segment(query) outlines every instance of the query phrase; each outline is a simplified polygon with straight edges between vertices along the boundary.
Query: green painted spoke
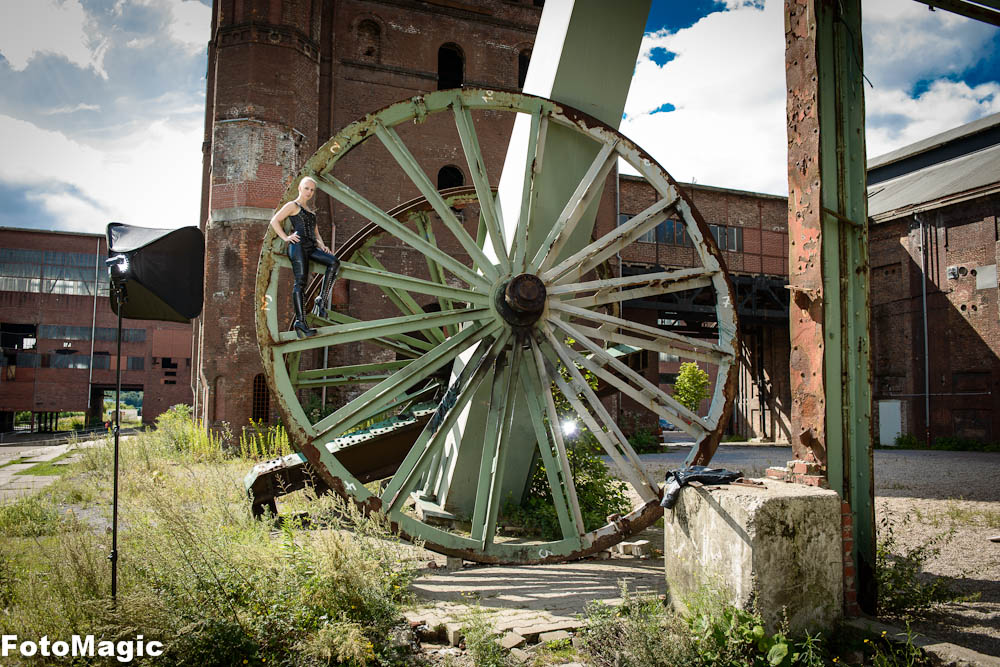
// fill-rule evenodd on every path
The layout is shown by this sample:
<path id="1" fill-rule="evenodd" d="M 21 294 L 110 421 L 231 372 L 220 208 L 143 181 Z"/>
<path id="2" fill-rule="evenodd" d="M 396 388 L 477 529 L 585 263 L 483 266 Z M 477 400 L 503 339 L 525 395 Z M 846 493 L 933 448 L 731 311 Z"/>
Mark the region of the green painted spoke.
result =
<path id="1" fill-rule="evenodd" d="M 280 343 L 274 346 L 275 351 L 280 354 L 366 340 L 370 338 L 402 334 L 452 324 L 490 319 L 494 317 L 488 308 L 474 308 L 421 314 L 321 327 L 317 329 L 317 334 L 310 338 L 298 339 L 295 331 L 282 332 L 279 337 Z"/>
<path id="2" fill-rule="evenodd" d="M 420 314 L 426 311 L 419 305 L 407 291 L 385 286 L 386 285 L 378 285 L 382 291 L 400 311 L 406 314 Z M 386 274 L 390 273 L 367 248 L 359 251 L 356 255 L 370 267 Z M 438 342 L 443 342 L 445 335 L 440 329 L 428 329 L 424 332 Z"/>
<path id="3" fill-rule="evenodd" d="M 693 338 L 634 322 L 596 311 L 589 310 L 550 299 L 549 304 L 550 310 L 565 313 L 571 316 L 618 328 L 634 333 L 659 339 L 669 340 L 690 347 L 696 352 L 704 351 L 713 352 L 724 357 L 733 357 L 735 352 L 723 348 L 719 345 L 705 340 Z"/>
<path id="4" fill-rule="evenodd" d="M 436 246 L 437 244 L 433 232 L 431 223 L 426 213 L 420 213 L 415 216 L 415 224 L 419 232 L 430 242 Z M 432 281 L 445 286 L 447 283 L 443 270 L 440 265 L 429 256 L 425 256 L 427 267 Z M 438 302 L 441 309 L 446 310 L 454 308 L 452 300 L 446 297 L 438 296 Z"/>
<path id="5" fill-rule="evenodd" d="M 615 148 L 618 144 L 617 140 L 603 145 L 584 176 L 545 238 L 528 267 L 530 273 L 545 269 L 552 265 L 575 228 L 576 224 L 584 214 L 591 203 L 602 191 L 608 174 L 618 158 Z"/>
<path id="6" fill-rule="evenodd" d="M 502 225 L 501 215 L 489 182 L 484 161 L 471 113 L 468 109 L 463 106 L 460 97 L 455 100 L 454 108 L 455 122 L 479 202 L 481 221 L 491 242 L 493 250 L 504 272 L 509 272 L 510 268 Z M 485 245 L 477 240 L 477 246 L 481 248 Z"/>
<path id="7" fill-rule="evenodd" d="M 504 463 L 509 446 L 510 426 L 514 402 L 513 393 L 517 383 L 518 367 L 520 363 L 522 346 L 516 340 L 510 353 L 505 349 L 496 358 L 487 422 L 480 465 L 478 487 L 472 521 L 472 538 L 480 543 L 484 549 L 493 539 L 499 507 L 499 493 L 502 486 Z"/>
<path id="8" fill-rule="evenodd" d="M 407 175 L 431 205 L 444 224 L 452 233 L 484 275 L 494 281 L 499 275 L 494 265 L 478 246 L 455 215 L 395 130 L 376 121 L 375 130 L 378 137 Z"/>
<path id="9" fill-rule="evenodd" d="M 564 349 L 561 343 L 553 344 L 549 341 L 536 339 L 543 353 L 553 367 L 549 374 L 594 436 L 598 439 L 605 451 L 643 500 L 647 502 L 659 496 L 655 484 L 648 479 L 641 465 L 636 466 L 622 457 L 622 452 L 632 450 L 627 440 L 580 372 L 568 357 L 563 359 Z M 568 384 L 554 368 L 560 361 L 567 370 L 571 379 Z M 603 422 L 603 426 L 597 420 L 591 410 Z M 579 397 L 584 396 L 586 404 Z"/>
<path id="10" fill-rule="evenodd" d="M 570 347 L 565 348 L 566 354 L 579 366 L 585 368 L 624 393 L 641 405 L 648 407 L 657 414 L 680 426 L 699 441 L 713 427 L 694 412 L 688 409 L 643 376 L 611 355 L 599 345 L 570 324 L 554 319 L 554 324 L 588 350 L 594 357 L 589 359 Z M 556 340 L 546 325 L 545 332 L 550 341 Z M 615 371 L 620 375 L 610 372 L 609 368 Z"/>
<path id="11" fill-rule="evenodd" d="M 370 372 L 398 370 L 408 365 L 412 361 L 408 360 L 399 360 L 379 363 L 372 363 L 323 368 L 310 370 L 300 371 L 297 376 L 302 380 L 323 378 L 331 376 L 344 376 L 357 375 Z"/>
<path id="12" fill-rule="evenodd" d="M 561 530 L 564 538 L 579 537 L 586 534 L 561 429 L 561 423 L 551 395 L 551 381 L 546 374 L 540 377 L 539 373 L 545 373 L 545 367 L 532 340 L 532 351 L 530 356 L 525 358 L 521 375 L 522 387 L 534 428 Z"/>
<path id="13" fill-rule="evenodd" d="M 675 195 L 660 200 L 629 220 L 560 262 L 556 266 L 542 272 L 539 276 L 548 284 L 575 281 L 627 246 L 631 244 L 665 220 L 678 202 L 679 198 Z"/>
<path id="14" fill-rule="evenodd" d="M 389 336 L 372 338 L 365 341 L 393 351 L 396 354 L 410 358 L 415 358 L 420 356 L 426 351 L 434 347 L 427 341 L 401 334 Z M 330 325 L 339 324 L 358 323 L 364 321 L 333 310 L 328 310 L 327 318 L 322 318 L 310 315 L 311 321 L 321 324 Z"/>
<path id="15" fill-rule="evenodd" d="M 515 232 L 511 242 L 512 265 L 515 273 L 524 272 L 527 250 L 528 224 L 532 217 L 538 194 L 536 186 L 536 179 L 541 170 L 545 141 L 548 125 L 548 115 L 543 113 L 543 109 L 537 109 L 532 113 L 529 131 L 529 142 L 526 157 L 521 204 Z"/>
<path id="16" fill-rule="evenodd" d="M 625 276 L 593 281 L 555 285 L 546 290 L 549 295 L 572 294 L 578 292 L 610 288 L 615 289 L 645 285 L 660 286 L 665 290 L 670 290 L 673 284 L 695 278 L 710 278 L 714 273 L 698 267 L 671 271 L 639 274 L 631 276 Z"/>
<path id="17" fill-rule="evenodd" d="M 317 444 L 328 442 L 356 424 L 379 413 L 401 393 L 429 376 L 450 362 L 464 350 L 487 337 L 496 333 L 500 326 L 496 321 L 485 324 L 479 323 L 471 325 L 414 361 L 405 368 L 401 370 L 333 413 L 316 423 L 314 427 L 319 436 Z"/>
<path id="18" fill-rule="evenodd" d="M 397 510 L 427 467 L 431 459 L 441 448 L 465 407 L 472 398 L 491 369 L 498 351 L 502 349 L 509 337 L 509 332 L 505 330 L 493 344 L 480 344 L 469 361 L 447 391 L 435 415 L 430 419 L 397 471 L 381 495 L 386 511 Z M 453 399 L 454 405 L 447 405 Z"/>
<path id="19" fill-rule="evenodd" d="M 372 284 L 426 294 L 434 296 L 439 296 L 476 305 L 485 305 L 489 303 L 489 298 L 488 294 L 412 277 L 360 265 L 355 263 L 343 261 L 338 276 L 346 279 L 357 280 Z"/>
<path id="20" fill-rule="evenodd" d="M 317 176 L 317 187 L 327 194 L 425 255 L 434 258 L 439 264 L 470 285 L 489 288 L 489 281 L 423 238 L 365 198 L 331 175 Z"/>

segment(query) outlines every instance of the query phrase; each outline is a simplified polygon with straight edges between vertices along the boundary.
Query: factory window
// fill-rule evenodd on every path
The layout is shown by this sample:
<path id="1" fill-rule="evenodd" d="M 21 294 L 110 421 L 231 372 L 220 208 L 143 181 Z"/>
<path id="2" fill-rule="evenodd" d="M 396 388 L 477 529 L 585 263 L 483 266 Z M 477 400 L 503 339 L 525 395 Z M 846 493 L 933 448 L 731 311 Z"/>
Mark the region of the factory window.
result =
<path id="1" fill-rule="evenodd" d="M 739 227 L 730 227 L 719 225 L 710 225 L 710 230 L 720 250 L 732 252 L 742 252 L 743 248 L 743 229 Z"/>
<path id="2" fill-rule="evenodd" d="M 60 340 L 76 340 L 87 341 L 91 339 L 91 327 L 85 326 L 51 325 L 39 325 L 38 330 L 38 337 L 43 339 Z M 122 342 L 146 342 L 146 329 L 122 329 Z M 115 341 L 117 337 L 117 328 L 109 327 L 97 327 L 95 331 L 95 339 L 99 341 Z"/>
<path id="3" fill-rule="evenodd" d="M 462 87 L 464 80 L 464 56 L 460 47 L 452 42 L 440 47 L 438 53 L 438 90 Z"/>
<path id="4" fill-rule="evenodd" d="M 145 357 L 133 357 L 129 356 L 127 360 L 127 370 L 144 370 Z"/>
<path id="5" fill-rule="evenodd" d="M 95 288 L 95 265 L 98 259 L 94 254 L 53 251 L 41 251 L 18 249 L 0 249 L 0 290 L 9 291 L 93 296 Z M 108 294 L 108 283 L 99 275 L 96 284 L 97 293 L 103 296 Z"/>
<path id="6" fill-rule="evenodd" d="M 518 56 L 518 89 L 523 88 L 524 86 L 532 51 L 529 49 L 525 49 L 520 52 Z"/>
<path id="7" fill-rule="evenodd" d="M 93 359 L 93 368 L 96 370 L 105 370 L 110 369 L 110 354 L 106 352 L 95 352 Z"/>
<path id="8" fill-rule="evenodd" d="M 269 419 L 269 391 L 263 374 L 259 374 L 254 377 L 253 383 L 252 406 L 252 417 L 253 421 L 258 422 L 268 423 Z"/>
<path id="9" fill-rule="evenodd" d="M 462 172 L 459 168 L 452 165 L 448 165 L 439 170 L 437 177 L 437 184 L 438 190 L 443 190 L 449 188 L 464 186 L 464 176 Z"/>
<path id="10" fill-rule="evenodd" d="M 380 58 L 380 43 L 381 31 L 379 26 L 374 20 L 366 19 L 359 23 L 357 30 L 357 57 L 363 61 L 378 62 Z"/>

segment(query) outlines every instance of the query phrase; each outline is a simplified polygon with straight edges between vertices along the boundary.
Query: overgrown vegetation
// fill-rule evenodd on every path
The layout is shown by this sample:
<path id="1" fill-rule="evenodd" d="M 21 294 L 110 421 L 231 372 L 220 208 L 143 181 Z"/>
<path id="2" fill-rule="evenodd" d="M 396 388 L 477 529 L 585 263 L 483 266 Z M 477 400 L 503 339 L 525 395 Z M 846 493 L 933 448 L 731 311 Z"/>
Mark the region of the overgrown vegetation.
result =
<path id="1" fill-rule="evenodd" d="M 415 568 L 415 550 L 400 543 L 383 516 L 362 516 L 354 506 L 327 495 L 309 504 L 312 531 L 286 516 L 278 533 L 271 523 L 252 520 L 241 480 L 254 456 L 270 456 L 281 446 L 279 434 L 262 432 L 240 446 L 223 447 L 222 438 L 202 430 L 177 406 L 160 417 L 157 431 L 121 439 L 119 603 L 110 606 L 109 547 L 111 441 L 83 450 L 83 456 L 64 477 L 39 494 L 0 507 L 0 606 L 5 632 L 29 637 L 95 634 L 98 641 L 133 638 L 137 634 L 166 643 L 163 665 L 392 665 L 408 661 L 412 651 L 400 609 Z"/>
<path id="2" fill-rule="evenodd" d="M 566 453 L 580 508 L 585 530 L 590 531 L 605 525 L 610 515 L 627 513 L 631 508 L 628 498 L 626 484 L 612 477 L 600 454 L 603 450 L 593 433 L 585 427 L 578 425 L 579 417 L 569 401 L 553 382 L 551 389 L 560 424 L 554 426 L 570 433 L 565 437 Z M 559 539 L 562 534 L 544 464 L 540 459 L 536 464 L 525 498 L 520 505 L 508 499 L 502 510 L 503 524 L 518 526 L 527 534 L 547 540 Z M 598 378 L 587 369 L 577 368 L 591 388 L 597 390 Z M 569 374 L 565 368 L 560 368 L 563 378 L 569 380 Z M 575 341 L 567 337 L 566 343 L 571 346 Z M 566 424 L 572 425 L 571 429 L 564 428 Z"/>
<path id="3" fill-rule="evenodd" d="M 702 401 L 710 396 L 708 373 L 701 369 L 696 362 L 685 362 L 680 365 L 680 369 L 674 385 L 673 397 L 690 411 L 697 412 Z"/>
<path id="4" fill-rule="evenodd" d="M 659 452 L 663 450 L 660 441 L 649 428 L 639 427 L 634 430 L 631 436 L 629 436 L 628 440 L 633 449 L 638 453 L 642 453 Z"/>
<path id="5" fill-rule="evenodd" d="M 883 517 L 879 523 L 876 551 L 876 577 L 878 588 L 879 615 L 908 619 L 924 617 L 942 604 L 977 599 L 978 595 L 965 595 L 956 590 L 943 578 L 924 574 L 923 570 L 927 561 L 939 555 L 942 547 L 953 535 L 953 530 L 938 535 L 911 549 L 904 548 L 898 543 L 895 533 L 896 525 L 887 517 Z M 905 517 L 902 522 L 903 529 L 911 518 Z"/>
<path id="6" fill-rule="evenodd" d="M 465 645 L 476 667 L 513 667 L 515 663 L 508 652 L 498 643 L 499 635 L 494 629 L 489 620 L 487 612 L 477 605 L 472 608 L 465 620 L 462 627 Z"/>
<path id="7" fill-rule="evenodd" d="M 575 486 L 585 530 L 590 531 L 606 524 L 608 515 L 627 513 L 630 509 L 625 483 L 614 479 L 598 453 L 596 442 L 590 432 L 583 432 L 566 451 Z M 503 516 L 504 522 L 522 527 L 526 533 L 539 536 L 546 540 L 559 539 L 562 535 L 544 464 L 539 463 L 532 476 L 526 500 L 520 505 L 509 503 L 504 507 Z"/>
<path id="8" fill-rule="evenodd" d="M 845 628 L 835 631 L 836 640 L 829 640 L 818 634 L 792 638 L 784 630 L 769 634 L 759 614 L 722 603 L 716 595 L 705 592 L 688 602 L 688 613 L 677 613 L 658 598 L 631 594 L 623 589 L 622 606 L 614 607 L 599 602 L 591 603 L 587 609 L 587 626 L 582 635 L 582 649 L 597 667 L 743 667 L 817 667 L 833 664 L 896 665 L 921 666 L 931 664 L 913 644 L 911 635 L 902 643 L 888 641 L 884 632 L 881 637 L 865 637 Z"/>
<path id="9" fill-rule="evenodd" d="M 949 436 L 936 437 L 928 447 L 925 440 L 918 439 L 913 433 L 902 433 L 894 439 L 893 447 L 907 449 L 954 451 L 1000 452 L 1000 442 L 986 442 L 974 439 Z"/>

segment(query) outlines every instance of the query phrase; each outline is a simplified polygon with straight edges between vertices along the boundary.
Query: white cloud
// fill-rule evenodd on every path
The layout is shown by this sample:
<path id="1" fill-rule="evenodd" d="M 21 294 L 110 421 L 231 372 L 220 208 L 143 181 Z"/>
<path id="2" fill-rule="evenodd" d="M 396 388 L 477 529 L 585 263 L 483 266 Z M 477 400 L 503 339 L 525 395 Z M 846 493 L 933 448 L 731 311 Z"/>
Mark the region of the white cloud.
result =
<path id="1" fill-rule="evenodd" d="M 0 52 L 15 71 L 23 71 L 35 54 L 46 53 L 62 56 L 82 69 L 90 68 L 105 79 L 107 75 L 103 68 L 103 60 L 108 42 L 92 36 L 94 25 L 78 0 L 5 0 L 4 20 L 0 22 Z"/>
<path id="2" fill-rule="evenodd" d="M 100 106 L 91 104 L 79 103 L 79 104 L 48 109 L 38 112 L 44 115 L 69 114 L 81 111 L 100 111 Z"/>
<path id="3" fill-rule="evenodd" d="M 647 34 L 642 43 L 621 130 L 648 151 L 678 180 L 785 195 L 787 186 L 783 2 L 768 0 L 762 9 L 758 3 L 727 0 L 727 11 L 712 13 L 685 30 Z M 1000 110 L 1000 84 L 996 81 L 971 87 L 956 78 L 985 55 L 998 29 L 945 11 L 931 12 L 913 0 L 864 0 L 865 71 L 874 84 L 874 90 L 866 84 L 867 155 L 875 156 Z M 651 59 L 655 48 L 663 48 L 675 56 L 661 67 Z M 910 95 L 920 81 L 928 88 L 915 99 Z M 675 111 L 651 113 L 666 103 L 673 104 Z"/>
<path id="4" fill-rule="evenodd" d="M 196 0 L 187 0 L 178 3 L 173 1 L 170 5 L 172 18 L 168 28 L 168 33 L 172 39 L 184 45 L 191 52 L 195 53 L 206 48 L 207 43 L 210 39 L 211 25 L 211 9 Z"/>
<path id="5" fill-rule="evenodd" d="M 57 132 L 41 129 L 29 122 L 0 115 L 0 144 L 5 145 L 5 158 L 0 163 L 0 180 L 24 188 L 59 224 L 59 228 L 100 233 L 108 222 L 115 220 L 142 226 L 171 228 L 198 224 L 201 177 L 200 163 L 201 123 L 198 119 L 183 121 L 152 121 L 130 134 L 122 136 L 110 143 L 87 145 Z M 37 160 L 38 155 L 48 156 L 47 160 Z"/>
<path id="6" fill-rule="evenodd" d="M 710 14 L 691 27 L 674 33 L 648 33 L 643 41 L 621 130 L 655 157 L 675 178 L 727 187 L 783 194 L 787 190 L 784 73 L 783 4 L 772 0 L 762 9 L 733 1 L 734 10 Z M 653 49 L 659 47 L 677 55 L 661 68 L 649 58 Z M 673 104 L 675 111 L 650 113 L 665 103 Z"/>
<path id="7" fill-rule="evenodd" d="M 881 88 L 909 88 L 921 80 L 959 74 L 977 62 L 984 54 L 984 50 L 997 31 L 996 27 L 943 10 L 930 12 L 928 7 L 912 0 L 866 0 L 863 5 L 865 71 L 877 91 Z"/>
<path id="8" fill-rule="evenodd" d="M 869 122 L 866 134 L 868 156 L 875 157 L 990 114 L 1000 112 L 1000 83 L 987 83 L 971 88 L 963 82 L 957 82 L 941 79 L 933 83 L 928 90 L 915 99 L 900 89 L 869 91 L 866 97 L 869 119 L 879 110 L 890 110 L 895 122 L 882 125 Z"/>

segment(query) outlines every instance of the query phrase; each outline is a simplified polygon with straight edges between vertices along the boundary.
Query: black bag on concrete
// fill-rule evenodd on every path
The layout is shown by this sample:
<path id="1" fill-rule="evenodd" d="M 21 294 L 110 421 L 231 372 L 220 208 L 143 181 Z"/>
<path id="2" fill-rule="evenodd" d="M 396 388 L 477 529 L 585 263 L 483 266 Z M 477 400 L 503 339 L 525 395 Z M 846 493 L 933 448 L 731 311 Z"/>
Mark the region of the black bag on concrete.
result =
<path id="1" fill-rule="evenodd" d="M 702 466 L 692 466 L 678 470 L 672 470 L 667 472 L 665 480 L 667 484 L 661 506 L 667 509 L 672 509 L 683 486 L 693 481 L 699 482 L 703 484 L 713 485 L 728 484 L 742 477 L 742 473 L 730 471 L 725 469 L 709 468 Z"/>

